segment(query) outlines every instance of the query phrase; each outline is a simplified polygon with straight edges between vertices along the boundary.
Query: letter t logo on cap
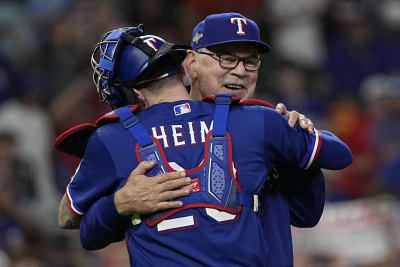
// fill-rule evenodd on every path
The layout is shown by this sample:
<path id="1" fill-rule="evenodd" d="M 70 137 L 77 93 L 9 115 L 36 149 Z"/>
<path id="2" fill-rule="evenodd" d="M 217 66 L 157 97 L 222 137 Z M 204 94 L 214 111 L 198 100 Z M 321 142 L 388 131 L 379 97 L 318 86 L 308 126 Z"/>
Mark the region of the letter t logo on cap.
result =
<path id="1" fill-rule="evenodd" d="M 238 17 L 233 17 L 235 18 L 230 18 L 230 20 L 232 24 L 236 24 L 237 21 L 238 30 L 237 33 L 239 35 L 246 35 L 246 34 L 243 30 L 243 24 L 246 25 L 248 24 L 246 20 L 246 19 Z"/>
<path id="2" fill-rule="evenodd" d="M 156 51 L 158 50 L 155 44 L 157 43 L 157 39 L 153 38 L 150 38 L 142 41 L 144 42 L 149 46 Z"/>

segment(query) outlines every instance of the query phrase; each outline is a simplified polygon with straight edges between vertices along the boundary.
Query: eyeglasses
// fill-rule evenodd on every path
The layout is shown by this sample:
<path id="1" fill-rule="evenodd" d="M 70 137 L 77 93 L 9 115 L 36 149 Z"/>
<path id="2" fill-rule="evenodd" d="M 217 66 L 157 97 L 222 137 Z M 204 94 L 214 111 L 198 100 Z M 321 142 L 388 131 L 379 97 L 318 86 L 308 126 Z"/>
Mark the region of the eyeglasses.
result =
<path id="1" fill-rule="evenodd" d="M 247 71 L 257 71 L 261 65 L 262 61 L 261 59 L 255 56 L 243 57 L 241 57 L 234 55 L 210 53 L 206 52 L 196 51 L 197 53 L 202 54 L 208 55 L 214 59 L 219 61 L 219 65 L 223 68 L 228 69 L 233 69 L 237 67 L 240 61 L 241 62 L 242 61 L 244 66 Z M 219 58 L 215 58 L 215 57 L 215 56 Z"/>

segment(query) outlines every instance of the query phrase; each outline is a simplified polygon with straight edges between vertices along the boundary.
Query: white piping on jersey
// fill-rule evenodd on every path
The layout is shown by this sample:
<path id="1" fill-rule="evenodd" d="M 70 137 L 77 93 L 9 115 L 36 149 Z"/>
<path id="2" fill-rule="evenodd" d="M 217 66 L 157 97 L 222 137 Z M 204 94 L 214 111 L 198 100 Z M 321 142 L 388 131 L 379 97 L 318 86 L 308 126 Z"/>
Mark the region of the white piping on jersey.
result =
<path id="1" fill-rule="evenodd" d="M 66 190 L 66 195 L 69 201 L 70 207 L 70 208 L 78 214 L 80 215 L 84 215 L 84 213 L 79 211 L 75 208 L 74 202 L 70 194 L 69 189 L 69 185 L 68 183 Z M 75 172 L 71 178 L 70 184 L 73 179 L 74 179 L 80 168 L 82 160 L 81 160 L 75 171 Z"/>
<path id="2" fill-rule="evenodd" d="M 316 139 L 314 144 L 313 151 L 310 158 L 308 163 L 305 169 L 308 169 L 310 167 L 314 160 L 315 155 L 317 151 L 317 149 L 319 145 L 320 134 L 318 130 L 316 128 L 315 130 L 315 139 Z"/>
<path id="3" fill-rule="evenodd" d="M 79 211 L 75 208 L 74 202 L 71 196 L 70 197 L 69 186 L 68 184 L 67 188 L 66 193 L 69 200 L 70 206 L 74 211 L 75 212 L 80 215 L 84 215 L 84 213 Z"/>
<path id="4" fill-rule="evenodd" d="M 158 161 L 160 161 L 160 158 L 157 152 L 158 151 L 154 151 Z M 161 168 L 163 173 L 167 173 L 166 172 L 164 168 L 163 165 L 160 165 Z"/>
<path id="5" fill-rule="evenodd" d="M 160 166 L 162 170 L 164 174 L 165 172 L 166 174 L 166 172 L 163 166 L 161 164 Z"/>
<path id="6" fill-rule="evenodd" d="M 210 186 L 211 184 L 211 172 L 212 160 L 210 157 L 209 163 L 208 178 L 208 193 L 209 193 L 219 202 L 221 202 L 213 193 L 211 190 Z M 212 147 L 211 145 L 210 151 L 212 151 Z"/>

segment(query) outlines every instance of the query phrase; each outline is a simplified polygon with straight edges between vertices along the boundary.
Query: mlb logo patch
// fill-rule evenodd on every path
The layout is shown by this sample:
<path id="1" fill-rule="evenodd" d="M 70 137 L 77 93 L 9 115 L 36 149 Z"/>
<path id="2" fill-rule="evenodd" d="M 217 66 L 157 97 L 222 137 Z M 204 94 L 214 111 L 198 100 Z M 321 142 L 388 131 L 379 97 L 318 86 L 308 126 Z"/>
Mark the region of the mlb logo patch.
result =
<path id="1" fill-rule="evenodd" d="M 183 104 L 179 104 L 181 105 L 174 106 L 174 112 L 176 116 L 181 115 L 188 113 L 192 112 L 191 111 L 191 109 L 189 103 L 185 103 Z"/>

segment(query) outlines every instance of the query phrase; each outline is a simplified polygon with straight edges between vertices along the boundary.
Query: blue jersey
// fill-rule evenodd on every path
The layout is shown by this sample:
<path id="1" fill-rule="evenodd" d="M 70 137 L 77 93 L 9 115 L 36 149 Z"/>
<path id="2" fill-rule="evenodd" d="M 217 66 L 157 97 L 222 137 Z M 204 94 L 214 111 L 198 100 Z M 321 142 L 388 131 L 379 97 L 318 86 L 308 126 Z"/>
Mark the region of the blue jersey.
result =
<path id="1" fill-rule="evenodd" d="M 207 207 L 197 207 L 192 209 L 186 209 L 174 214 L 154 226 L 143 223 L 136 226 L 129 226 L 126 235 L 132 266 L 178 265 L 189 266 L 217 266 L 221 265 L 236 266 L 268 266 L 270 261 L 269 252 L 274 244 L 270 244 L 264 232 L 260 215 L 247 206 L 238 213 L 231 213 Z M 288 125 L 286 119 L 273 110 L 262 107 L 244 107 L 232 106 L 226 128 L 232 137 L 232 149 L 235 177 L 241 189 L 249 194 L 259 194 L 269 172 L 280 162 L 286 162 L 305 169 L 313 163 L 322 168 L 339 169 L 349 165 L 352 158 L 347 146 L 330 133 L 321 131 L 315 135 L 308 135 L 299 128 L 291 129 Z M 118 190 L 125 182 L 130 173 L 138 164 L 136 153 L 136 140 L 118 123 L 110 123 L 99 128 L 91 137 L 87 145 L 85 155 L 76 173 L 67 188 L 67 194 L 73 210 L 79 214 L 85 214 L 96 201 Z M 179 101 L 174 103 L 165 103 L 153 106 L 137 114 L 146 130 L 159 141 L 171 166 L 180 167 L 186 170 L 193 169 L 200 165 L 204 159 L 204 144 L 207 134 L 212 128 L 214 104 L 191 101 Z M 287 202 L 278 200 L 281 204 L 270 207 L 287 208 L 283 213 L 288 213 Z M 88 241 L 94 233 L 86 231 Z M 265 215 L 274 214 L 274 208 L 271 209 Z M 272 224 L 266 228 L 280 227 Z"/>

